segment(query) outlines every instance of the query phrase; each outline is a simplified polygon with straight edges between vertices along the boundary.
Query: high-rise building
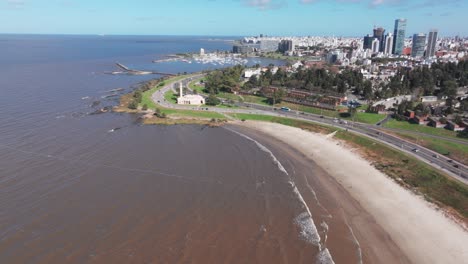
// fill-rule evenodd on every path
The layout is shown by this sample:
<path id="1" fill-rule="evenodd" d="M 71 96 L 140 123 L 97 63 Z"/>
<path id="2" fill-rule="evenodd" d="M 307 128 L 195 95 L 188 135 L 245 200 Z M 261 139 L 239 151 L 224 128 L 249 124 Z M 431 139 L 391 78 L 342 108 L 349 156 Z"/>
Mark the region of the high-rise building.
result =
<path id="1" fill-rule="evenodd" d="M 375 38 L 374 38 L 372 42 L 372 47 L 371 49 L 373 53 L 378 53 L 380 50 L 380 43 L 379 39 Z"/>
<path id="2" fill-rule="evenodd" d="M 281 41 L 278 46 L 278 50 L 283 53 L 286 52 L 294 51 L 294 44 L 292 40 L 281 40 Z"/>
<path id="3" fill-rule="evenodd" d="M 278 40 L 262 39 L 260 42 L 260 50 L 263 52 L 275 52 L 278 50 L 278 46 L 279 42 Z"/>
<path id="4" fill-rule="evenodd" d="M 395 20 L 395 25 L 393 37 L 393 54 L 400 55 L 403 53 L 405 36 L 406 32 L 406 28 L 407 20 L 405 19 L 399 19 Z"/>
<path id="5" fill-rule="evenodd" d="M 426 53 L 426 57 L 432 57 L 435 55 L 436 49 L 437 40 L 438 34 L 438 30 L 436 29 L 431 29 L 428 36 L 428 44 Z"/>
<path id="6" fill-rule="evenodd" d="M 373 37 L 379 40 L 380 44 L 379 42 L 380 51 L 383 51 L 384 45 L 384 39 L 385 29 L 381 28 L 383 27 L 377 27 L 379 28 L 374 28 L 373 33 Z"/>
<path id="7" fill-rule="evenodd" d="M 394 38 L 392 33 L 387 33 L 387 35 L 385 37 L 384 44 L 384 48 L 383 52 L 386 54 L 392 54 L 393 50 L 393 46 Z"/>
<path id="8" fill-rule="evenodd" d="M 372 43 L 375 38 L 372 35 L 371 37 L 368 33 L 368 35 L 364 37 L 363 47 L 364 51 L 366 49 L 372 49 Z"/>
<path id="9" fill-rule="evenodd" d="M 420 34 L 415 34 L 413 35 L 412 46 L 411 56 L 414 57 L 423 57 L 424 55 L 426 40 L 426 35 L 422 33 L 418 33 Z"/>

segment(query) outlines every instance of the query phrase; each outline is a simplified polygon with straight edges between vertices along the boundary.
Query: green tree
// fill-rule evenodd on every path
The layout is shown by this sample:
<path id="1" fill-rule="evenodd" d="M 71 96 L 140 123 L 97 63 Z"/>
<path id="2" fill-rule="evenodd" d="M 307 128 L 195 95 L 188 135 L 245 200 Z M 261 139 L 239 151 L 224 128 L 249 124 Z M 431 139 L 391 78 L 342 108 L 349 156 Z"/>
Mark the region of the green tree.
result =
<path id="1" fill-rule="evenodd" d="M 138 108 L 138 103 L 135 99 L 131 101 L 128 106 L 129 109 L 133 109 L 134 110 Z"/>
<path id="2" fill-rule="evenodd" d="M 215 96 L 214 94 L 210 94 L 208 98 L 206 98 L 206 103 L 205 101 L 206 105 L 208 105 L 215 106 L 220 104 L 220 99 Z"/>

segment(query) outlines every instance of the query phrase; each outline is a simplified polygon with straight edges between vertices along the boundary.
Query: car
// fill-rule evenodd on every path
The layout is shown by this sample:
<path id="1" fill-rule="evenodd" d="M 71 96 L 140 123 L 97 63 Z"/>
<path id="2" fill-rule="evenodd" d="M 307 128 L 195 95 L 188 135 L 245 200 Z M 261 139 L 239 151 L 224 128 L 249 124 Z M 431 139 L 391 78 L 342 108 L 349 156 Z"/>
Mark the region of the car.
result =
<path id="1" fill-rule="evenodd" d="M 277 108 L 273 108 L 274 111 L 277 111 Z"/>
<path id="2" fill-rule="evenodd" d="M 415 148 L 411 151 L 415 152 L 419 152 L 419 149 Z"/>
<path id="3" fill-rule="evenodd" d="M 454 161 L 450 159 L 448 160 L 447 161 L 447 162 L 452 163 Z"/>
<path id="4" fill-rule="evenodd" d="M 453 167 L 458 168 L 459 168 L 459 165 L 458 164 L 454 164 Z"/>
<path id="5" fill-rule="evenodd" d="M 439 155 L 435 154 L 432 156 L 435 158 L 439 158 Z"/>
<path id="6" fill-rule="evenodd" d="M 281 107 L 281 110 L 284 111 L 290 111 L 291 109 L 287 107 Z"/>
<path id="7" fill-rule="evenodd" d="M 323 114 L 322 116 L 321 114 L 320 118 L 324 118 Z"/>

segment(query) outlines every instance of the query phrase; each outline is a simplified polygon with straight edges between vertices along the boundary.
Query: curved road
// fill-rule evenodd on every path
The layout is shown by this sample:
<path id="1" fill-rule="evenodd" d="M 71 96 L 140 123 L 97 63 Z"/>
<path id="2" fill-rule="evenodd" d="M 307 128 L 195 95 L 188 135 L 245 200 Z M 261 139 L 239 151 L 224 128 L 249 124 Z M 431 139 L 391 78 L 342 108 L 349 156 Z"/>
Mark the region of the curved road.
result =
<path id="1" fill-rule="evenodd" d="M 168 102 L 164 99 L 164 94 L 171 89 L 174 83 L 170 83 L 154 93 L 151 97 L 155 103 L 167 108 L 186 110 L 207 110 L 226 114 L 231 113 L 236 113 L 259 114 L 286 117 L 301 120 L 314 122 L 347 130 L 373 139 L 403 151 L 423 161 L 433 167 L 442 170 L 452 177 L 468 185 L 468 169 L 465 165 L 438 154 L 435 152 L 413 143 L 392 135 L 385 133 L 379 126 L 360 123 L 343 122 L 337 119 L 308 113 L 292 111 L 280 111 L 273 107 L 249 103 L 236 103 L 237 106 L 246 108 L 232 109 L 228 108 L 206 107 L 178 105 Z M 180 81 L 185 87 L 192 81 L 205 76 L 201 74 L 186 78 Z"/>

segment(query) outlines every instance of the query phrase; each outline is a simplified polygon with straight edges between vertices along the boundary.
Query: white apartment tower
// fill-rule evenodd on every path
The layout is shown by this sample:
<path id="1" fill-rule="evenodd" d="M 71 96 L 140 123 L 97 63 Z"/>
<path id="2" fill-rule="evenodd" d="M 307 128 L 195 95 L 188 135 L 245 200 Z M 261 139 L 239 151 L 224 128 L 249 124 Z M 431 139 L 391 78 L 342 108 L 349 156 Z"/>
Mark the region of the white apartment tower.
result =
<path id="1" fill-rule="evenodd" d="M 393 48 L 393 44 L 394 38 L 392 33 L 388 33 L 385 37 L 384 45 L 384 54 L 392 54 Z"/>
<path id="2" fill-rule="evenodd" d="M 372 53 L 378 53 L 380 48 L 380 43 L 379 39 L 375 38 L 372 42 L 372 49 L 371 47 Z"/>

